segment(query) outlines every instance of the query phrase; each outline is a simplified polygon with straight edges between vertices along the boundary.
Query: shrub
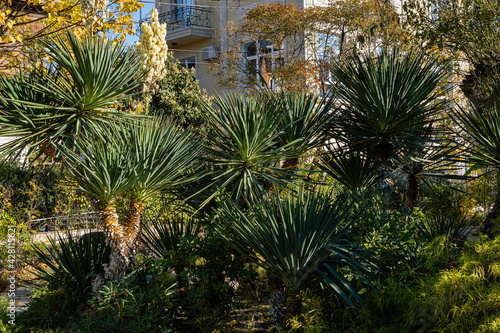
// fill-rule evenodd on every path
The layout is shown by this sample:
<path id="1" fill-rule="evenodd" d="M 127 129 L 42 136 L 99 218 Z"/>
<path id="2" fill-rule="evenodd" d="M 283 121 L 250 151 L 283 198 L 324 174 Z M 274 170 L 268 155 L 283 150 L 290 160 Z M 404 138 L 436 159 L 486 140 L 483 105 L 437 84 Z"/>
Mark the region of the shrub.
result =
<path id="1" fill-rule="evenodd" d="M 493 332 L 498 325 L 496 320 L 500 315 L 500 239 L 490 242 L 479 243 L 474 246 L 472 251 L 465 252 L 456 262 L 456 268 L 443 271 L 434 278 L 426 281 L 420 293 L 418 301 L 413 304 L 413 312 L 408 320 L 410 327 L 420 326 L 423 322 L 433 329 L 440 332 Z M 425 312 L 433 314 L 431 316 L 422 316 Z"/>
<path id="2" fill-rule="evenodd" d="M 74 328 L 80 331 L 85 332 L 173 332 L 171 325 L 173 317 L 170 310 L 173 306 L 172 300 L 176 285 L 172 276 L 155 264 L 137 267 L 128 275 L 118 281 L 113 281 L 102 287 L 98 294 L 91 299 L 80 322 Z"/>
<path id="3" fill-rule="evenodd" d="M 98 232 L 92 232 L 82 236 L 78 239 L 73 238 L 69 232 L 65 237 L 58 233 L 58 239 L 49 239 L 50 246 L 43 243 L 33 245 L 34 252 L 38 260 L 44 265 L 48 266 L 49 270 L 36 263 L 26 262 L 30 266 L 32 272 L 40 279 L 48 283 L 49 290 L 55 291 L 61 288 L 67 292 L 71 291 L 75 301 L 81 301 L 88 297 L 91 287 L 92 276 L 96 275 L 104 271 L 103 264 L 109 262 L 109 258 L 111 251 L 110 247 L 106 245 L 104 235 Z"/>
<path id="4" fill-rule="evenodd" d="M 77 316 L 77 305 L 71 292 L 63 289 L 51 290 L 47 288 L 39 288 L 33 293 L 31 301 L 27 310 L 19 314 L 16 319 L 16 323 L 22 326 L 21 331 L 36 332 L 43 329 L 57 330 L 63 328 L 72 320 Z"/>

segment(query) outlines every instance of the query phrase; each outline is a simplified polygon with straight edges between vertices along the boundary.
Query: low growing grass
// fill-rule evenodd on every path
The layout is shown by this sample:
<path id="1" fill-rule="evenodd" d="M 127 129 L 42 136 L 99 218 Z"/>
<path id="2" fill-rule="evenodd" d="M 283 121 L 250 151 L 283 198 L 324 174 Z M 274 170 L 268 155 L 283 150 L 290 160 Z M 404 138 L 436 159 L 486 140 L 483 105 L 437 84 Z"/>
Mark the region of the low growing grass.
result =
<path id="1" fill-rule="evenodd" d="M 451 256 L 454 260 L 445 260 L 442 254 L 447 251 L 435 251 L 435 244 L 429 244 L 428 253 L 423 254 L 427 263 L 436 260 L 446 263 L 445 268 L 431 274 L 422 275 L 420 282 L 411 285 L 396 276 L 384 278 L 375 283 L 379 289 L 363 295 L 368 305 L 361 313 L 343 312 L 343 321 L 345 325 L 345 332 L 368 333 L 432 333 L 471 333 L 500 332 L 500 240 L 477 242 L 457 257 Z M 433 269 L 422 267 L 433 273 Z"/>
<path id="2" fill-rule="evenodd" d="M 443 271 L 431 279 L 425 282 L 416 303 L 413 308 L 414 321 L 410 319 L 410 328 L 418 326 L 417 322 L 428 324 L 427 332 L 498 332 L 500 321 L 500 239 L 476 244 L 471 250 L 464 253 L 457 261 L 455 268 Z M 421 312 L 430 313 L 430 317 L 421 316 Z M 417 329 L 416 332 L 422 331 Z"/>

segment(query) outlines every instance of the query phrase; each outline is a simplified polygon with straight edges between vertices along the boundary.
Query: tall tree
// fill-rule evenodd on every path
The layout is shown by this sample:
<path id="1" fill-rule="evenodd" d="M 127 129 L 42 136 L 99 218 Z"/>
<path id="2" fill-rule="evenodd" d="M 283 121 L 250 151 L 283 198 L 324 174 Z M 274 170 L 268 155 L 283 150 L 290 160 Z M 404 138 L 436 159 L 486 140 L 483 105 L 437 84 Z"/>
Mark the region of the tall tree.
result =
<path id="1" fill-rule="evenodd" d="M 456 1 L 434 0 L 408 0 L 404 5 L 406 24 L 416 37 L 422 41 L 421 45 L 427 48 L 437 47 L 442 52 L 448 52 L 456 59 L 466 63 L 457 68 L 462 71 L 461 75 L 463 80 L 461 87 L 466 96 L 480 101 L 484 95 L 488 95 L 489 89 L 484 87 L 497 85 L 500 62 L 500 23 L 498 19 L 500 15 L 500 2 L 492 0 L 472 0 Z M 492 80 L 487 79 L 493 74 Z"/>

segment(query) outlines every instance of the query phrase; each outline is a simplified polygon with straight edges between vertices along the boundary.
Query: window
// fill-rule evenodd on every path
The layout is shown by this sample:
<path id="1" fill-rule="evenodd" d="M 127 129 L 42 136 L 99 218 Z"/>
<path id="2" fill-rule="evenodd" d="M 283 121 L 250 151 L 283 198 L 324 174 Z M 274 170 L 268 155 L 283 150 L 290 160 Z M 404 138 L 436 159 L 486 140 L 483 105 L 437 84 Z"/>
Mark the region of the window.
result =
<path id="1" fill-rule="evenodd" d="M 191 70 L 193 67 L 196 72 L 196 61 L 195 57 L 189 57 L 191 58 L 179 59 L 180 65 L 188 70 Z"/>
<path id="2" fill-rule="evenodd" d="M 179 21 L 181 22 L 181 26 L 191 26 L 192 21 L 194 14 L 194 1 L 192 0 L 176 0 L 172 2 L 175 3 L 173 11 L 174 11 L 174 16 L 171 18 L 175 21 Z"/>
<path id="3" fill-rule="evenodd" d="M 283 49 L 279 45 L 263 41 L 253 41 L 245 44 L 243 51 L 249 76 L 253 78 L 254 82 L 258 84 L 268 85 L 272 85 L 272 71 L 278 66 L 283 65 Z"/>

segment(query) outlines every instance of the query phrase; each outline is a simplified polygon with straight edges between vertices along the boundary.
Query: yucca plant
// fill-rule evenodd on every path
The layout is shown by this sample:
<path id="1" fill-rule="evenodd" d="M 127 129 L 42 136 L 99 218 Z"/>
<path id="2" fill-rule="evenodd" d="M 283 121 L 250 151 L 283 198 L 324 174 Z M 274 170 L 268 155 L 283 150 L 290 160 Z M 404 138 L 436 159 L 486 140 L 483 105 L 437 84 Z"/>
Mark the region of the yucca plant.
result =
<path id="1" fill-rule="evenodd" d="M 173 270 L 177 277 L 177 284 L 180 298 L 186 301 L 187 293 L 187 279 L 182 274 L 188 263 L 188 255 L 184 252 L 180 250 L 186 243 L 197 239 L 202 229 L 198 221 L 193 218 L 187 218 L 180 216 L 173 218 L 168 218 L 164 220 L 154 220 L 149 224 L 144 225 L 141 239 L 145 247 L 149 250 L 156 256 L 162 258 L 166 257 L 172 260 L 173 264 Z"/>
<path id="2" fill-rule="evenodd" d="M 349 268 L 363 276 L 360 270 L 374 268 L 356 250 L 356 246 L 348 242 L 344 237 L 349 225 L 345 223 L 351 207 L 347 196 L 340 196 L 335 199 L 326 194 L 299 190 L 296 194 L 288 193 L 282 200 L 278 194 L 272 194 L 266 201 L 265 199 L 251 201 L 249 213 L 243 212 L 235 203 L 224 203 L 221 210 L 224 218 L 231 225 L 233 230 L 244 242 L 235 243 L 225 234 L 221 234 L 235 249 L 265 268 L 282 281 L 286 286 L 288 296 L 282 295 L 287 301 L 285 318 L 299 312 L 301 301 L 299 295 L 300 291 L 313 285 L 313 281 L 320 281 L 323 286 L 331 291 L 333 295 L 342 299 L 353 307 L 364 302 L 339 270 Z M 283 319 L 283 309 L 272 308 L 271 312 L 279 322 Z M 277 304 L 271 299 L 272 306 Z"/>
<path id="3" fill-rule="evenodd" d="M 162 257 L 168 255 L 168 253 L 179 249 L 179 245 L 184 240 L 197 238 L 202 229 L 198 221 L 193 218 L 178 216 L 179 217 L 159 220 L 153 220 L 143 226 L 142 241 L 147 249 L 149 250 L 158 257 Z"/>
<path id="4" fill-rule="evenodd" d="M 142 67 L 142 60 L 136 53 L 125 49 L 125 44 L 106 41 L 99 37 L 91 38 L 85 35 L 81 40 L 69 31 L 64 37 L 60 36 L 41 43 L 41 47 L 47 55 L 52 65 L 46 68 L 42 66 L 10 76 L 4 75 L 0 76 L 0 136 L 12 136 L 18 138 L 0 147 L 1 155 L 14 155 L 28 147 L 28 154 L 33 154 L 39 148 L 50 157 L 54 157 L 56 153 L 54 144 L 72 146 L 74 138 L 81 135 L 90 128 L 116 121 L 132 115 L 115 110 L 123 96 L 141 85 L 144 74 Z"/>
<path id="5" fill-rule="evenodd" d="M 105 271 L 107 278 L 114 279 L 122 273 L 128 264 L 128 258 L 133 250 L 140 231 L 142 213 L 147 199 L 161 191 L 170 190 L 183 184 L 193 178 L 192 170 L 195 166 L 201 146 L 199 140 L 189 132 L 179 128 L 168 121 L 157 119 L 145 119 L 130 123 L 117 123 L 107 129 L 96 129 L 75 143 L 79 154 L 68 150 L 63 150 L 69 166 L 69 173 L 78 185 L 80 189 L 96 199 L 98 203 L 97 207 L 106 232 L 107 239 L 113 250 L 111 261 Z M 129 201 L 129 207 L 125 217 L 120 222 L 116 209 L 116 199 L 126 197 Z"/>
<path id="6" fill-rule="evenodd" d="M 364 153 L 360 151 L 353 151 L 348 149 L 344 151 L 332 150 L 320 155 L 320 162 L 316 165 L 330 176 L 344 186 L 349 190 L 354 192 L 361 191 L 375 185 L 376 174 L 372 164 L 373 162 L 373 157 L 369 151 Z"/>
<path id="7" fill-rule="evenodd" d="M 33 248 L 34 254 L 40 263 L 45 264 L 49 269 L 40 266 L 36 263 L 29 261 L 25 262 L 31 267 L 30 271 L 40 279 L 49 283 L 49 287 L 56 289 L 61 286 L 67 291 L 72 290 L 77 292 L 77 298 L 86 298 L 91 290 L 91 282 L 94 276 L 104 271 L 103 265 L 108 262 L 111 253 L 111 249 L 106 243 L 103 233 L 93 232 L 81 236 L 77 238 L 72 236 L 69 232 L 66 234 L 58 234 L 56 238 L 49 238 L 49 244 L 41 243 L 33 244 Z"/>
<path id="8" fill-rule="evenodd" d="M 393 200 L 399 201 L 394 179 L 389 161 L 401 147 L 421 147 L 427 144 L 426 137 L 422 135 L 430 125 L 439 117 L 445 103 L 442 97 L 445 89 L 438 89 L 446 74 L 445 67 L 436 60 L 417 52 L 403 52 L 396 49 L 392 51 L 383 51 L 378 57 L 369 54 L 355 55 L 333 66 L 332 73 L 336 82 L 335 92 L 342 107 L 337 118 L 334 133 L 336 139 L 341 140 L 357 149 L 371 148 L 373 152 L 373 166 L 377 174 L 377 184 L 380 189 L 395 193 Z"/>
<path id="9" fill-rule="evenodd" d="M 283 167 L 287 169 L 296 169 L 298 164 L 298 157 L 316 148 L 323 147 L 328 138 L 326 134 L 326 126 L 335 113 L 332 108 L 333 98 L 326 96 L 322 98 L 312 95 L 307 95 L 302 92 L 284 92 L 282 93 L 269 93 L 263 97 L 265 98 L 276 101 L 275 110 L 280 119 L 276 131 L 278 134 L 276 148 L 289 147 L 288 149 L 296 152 L 296 156 L 287 156 L 284 162 Z"/>
<path id="10" fill-rule="evenodd" d="M 464 148 L 463 153 L 467 159 L 471 166 L 467 173 L 469 174 L 482 168 L 490 168 L 497 173 L 497 182 L 500 178 L 500 143 L 500 112 L 497 105 L 493 103 L 485 105 L 481 105 L 478 101 L 471 101 L 468 108 L 463 108 L 459 106 L 453 111 L 451 117 L 454 121 L 455 127 L 459 142 Z M 493 237 L 493 220 L 497 219 L 500 215 L 500 191 L 497 190 L 496 197 L 493 206 L 486 216 L 483 225 L 483 232 Z"/>
<path id="11" fill-rule="evenodd" d="M 435 216 L 419 220 L 416 226 L 419 234 L 427 240 L 432 240 L 439 236 L 446 235 L 451 237 L 455 241 L 464 241 L 469 233 L 473 230 L 475 225 L 478 220 L 477 215 L 469 216 L 462 214 L 461 215 L 443 216 Z"/>
<path id="12" fill-rule="evenodd" d="M 406 147 L 398 157 L 399 164 L 402 165 L 401 169 L 407 176 L 407 184 L 405 194 L 404 208 L 410 209 L 414 207 L 418 204 L 420 189 L 420 180 L 424 178 L 424 182 L 429 177 L 449 179 L 464 179 L 468 178 L 460 174 L 459 170 L 460 166 L 457 162 L 461 162 L 458 152 L 460 148 L 450 140 L 446 139 L 446 136 L 450 137 L 450 132 L 444 134 L 439 140 L 436 136 L 429 140 L 435 143 L 421 147 Z"/>
<path id="13" fill-rule="evenodd" d="M 251 194 L 257 192 L 264 193 L 273 185 L 282 185 L 288 183 L 291 174 L 279 166 L 279 161 L 289 156 L 296 157 L 298 152 L 290 148 L 297 142 L 293 141 L 277 148 L 276 143 L 281 132 L 277 131 L 281 119 L 276 112 L 278 102 L 274 100 L 251 98 L 246 98 L 242 96 L 230 95 L 225 98 L 219 96 L 214 99 L 215 104 L 219 107 L 217 111 L 206 105 L 207 110 L 210 114 L 210 125 L 214 133 L 208 141 L 207 151 L 210 155 L 208 161 L 214 165 L 214 180 L 220 183 L 220 188 L 227 187 L 237 202 L 244 198 L 249 198 Z"/>

